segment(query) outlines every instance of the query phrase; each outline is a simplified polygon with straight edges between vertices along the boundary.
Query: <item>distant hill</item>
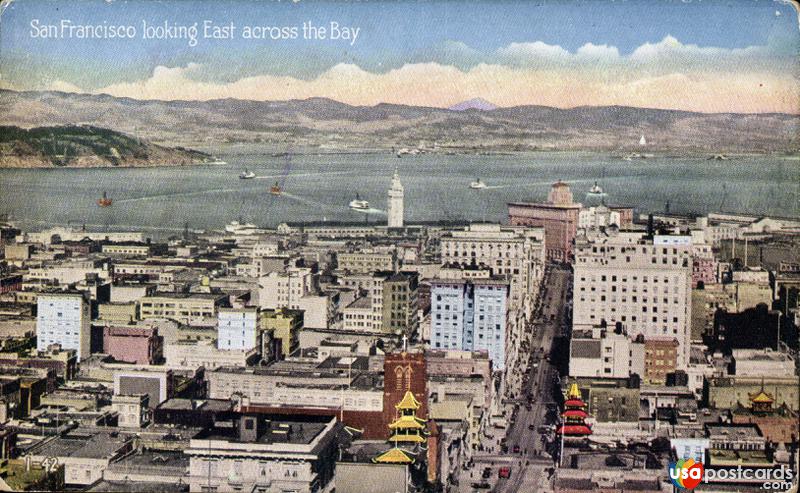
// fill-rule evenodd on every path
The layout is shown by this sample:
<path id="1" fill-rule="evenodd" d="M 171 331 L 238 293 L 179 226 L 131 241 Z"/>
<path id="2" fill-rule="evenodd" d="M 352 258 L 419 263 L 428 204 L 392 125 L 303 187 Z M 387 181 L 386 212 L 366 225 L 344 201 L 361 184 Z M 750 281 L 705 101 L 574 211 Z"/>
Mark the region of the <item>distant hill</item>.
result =
<path id="1" fill-rule="evenodd" d="M 463 111 L 472 109 L 476 110 L 485 111 L 491 111 L 497 109 L 497 106 L 488 101 L 482 98 L 474 98 L 467 101 L 462 102 L 449 107 L 448 109 L 452 111 Z"/>
<path id="2" fill-rule="evenodd" d="M 180 148 L 169 148 L 148 143 L 112 130 L 90 126 L 71 126 L 40 127 L 25 129 L 15 126 L 0 126 L 0 167 L 54 167 L 151 166 L 199 164 L 208 161 L 210 156 L 201 152 Z"/>
<path id="3" fill-rule="evenodd" d="M 522 106 L 481 111 L 384 104 L 372 106 L 354 106 L 323 98 L 283 101 L 253 101 L 230 99 L 202 101 L 172 101 L 138 100 L 101 95 L 72 94 L 57 92 L 19 92 L 0 90 L 0 124 L 28 127 L 83 124 L 112 129 L 164 144 L 211 145 L 221 142 L 252 142 L 268 144 L 281 148 L 307 146 L 322 151 L 406 148 L 420 147 L 448 152 L 488 152 L 538 149 L 603 150 L 613 153 L 651 151 L 688 153 L 783 152 L 799 149 L 800 120 L 796 114 L 708 114 L 684 111 L 615 106 L 562 109 L 542 106 Z M 645 150 L 638 145 L 641 134 L 645 135 L 648 143 Z"/>

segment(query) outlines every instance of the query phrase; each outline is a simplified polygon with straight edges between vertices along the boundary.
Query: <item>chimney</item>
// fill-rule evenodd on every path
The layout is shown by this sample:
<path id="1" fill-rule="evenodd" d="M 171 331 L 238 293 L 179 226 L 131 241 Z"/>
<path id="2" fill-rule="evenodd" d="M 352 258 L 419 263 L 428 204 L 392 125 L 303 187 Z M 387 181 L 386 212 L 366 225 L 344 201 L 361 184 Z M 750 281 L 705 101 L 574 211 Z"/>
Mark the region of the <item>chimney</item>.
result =
<path id="1" fill-rule="evenodd" d="M 647 235 L 648 237 L 652 237 L 654 233 L 654 221 L 653 216 L 652 214 L 648 214 L 647 231 Z"/>

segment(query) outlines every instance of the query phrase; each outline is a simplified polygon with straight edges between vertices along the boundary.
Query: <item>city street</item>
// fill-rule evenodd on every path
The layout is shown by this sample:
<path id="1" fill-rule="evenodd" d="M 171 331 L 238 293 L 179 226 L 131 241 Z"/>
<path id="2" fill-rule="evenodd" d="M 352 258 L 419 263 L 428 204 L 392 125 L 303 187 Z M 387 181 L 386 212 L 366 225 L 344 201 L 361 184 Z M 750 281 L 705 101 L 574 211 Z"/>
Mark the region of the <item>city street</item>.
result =
<path id="1" fill-rule="evenodd" d="M 553 467 L 553 459 L 548 450 L 554 438 L 554 422 L 558 415 L 558 405 L 554 398 L 554 388 L 559 382 L 559 371 L 555 364 L 565 358 L 554 346 L 555 339 L 565 333 L 568 293 L 571 282 L 571 271 L 562 267 L 553 266 L 548 269 L 543 286 L 537 315 L 529 328 L 525 354 L 520 359 L 521 368 L 510 370 L 508 407 L 516 410 L 509 422 L 508 430 L 492 429 L 493 435 L 488 442 L 489 452 L 476 454 L 471 474 L 462 475 L 459 491 L 475 491 L 473 484 L 483 484 L 484 488 L 498 492 L 539 491 L 549 476 L 548 469 Z M 497 478 L 500 467 L 510 467 L 511 473 L 508 479 Z M 482 479 L 482 473 L 487 468 L 491 468 L 489 476 Z M 514 374 L 523 376 L 515 380 Z"/>
<path id="2" fill-rule="evenodd" d="M 516 418 L 508 430 L 507 443 L 509 454 L 514 454 L 515 449 L 520 457 L 517 467 L 512 468 L 511 478 L 498 482 L 496 490 L 500 492 L 538 491 L 547 475 L 545 470 L 553 466 L 552 456 L 547 453 L 547 444 L 553 440 L 554 419 L 557 415 L 557 404 L 554 399 L 554 386 L 559 383 L 559 370 L 554 364 L 559 359 L 555 353 L 554 339 L 564 334 L 565 317 L 568 291 L 571 281 L 570 270 L 552 266 L 548 271 L 548 279 L 543 288 L 541 314 L 534 322 L 530 364 L 524 371 L 523 388 L 517 399 L 520 404 Z"/>

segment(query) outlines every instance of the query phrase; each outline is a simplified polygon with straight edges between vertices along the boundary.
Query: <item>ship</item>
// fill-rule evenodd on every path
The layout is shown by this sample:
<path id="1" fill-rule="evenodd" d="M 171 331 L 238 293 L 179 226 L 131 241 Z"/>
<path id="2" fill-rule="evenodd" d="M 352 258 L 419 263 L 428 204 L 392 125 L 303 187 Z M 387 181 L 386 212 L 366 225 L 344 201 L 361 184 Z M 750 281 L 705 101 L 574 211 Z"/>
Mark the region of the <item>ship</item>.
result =
<path id="1" fill-rule="evenodd" d="M 281 187 L 280 187 L 278 182 L 274 182 L 276 183 L 270 188 L 270 193 L 273 195 L 281 195 L 282 191 Z"/>
<path id="2" fill-rule="evenodd" d="M 356 193 L 356 198 L 349 203 L 349 207 L 354 210 L 369 210 L 369 205 L 368 201 L 360 199 L 359 195 Z"/>
<path id="3" fill-rule="evenodd" d="M 634 159 L 644 159 L 653 158 L 655 155 L 651 153 L 639 153 L 633 152 L 622 156 L 623 160 L 627 161 L 631 161 Z"/>
<path id="4" fill-rule="evenodd" d="M 225 232 L 237 235 L 249 235 L 256 234 L 262 231 L 258 227 L 251 223 L 243 223 L 239 221 L 233 221 L 225 226 Z"/>
<path id="5" fill-rule="evenodd" d="M 587 194 L 588 197 L 594 196 L 597 197 L 602 197 L 606 195 L 606 194 L 596 181 L 595 181 L 593 186 L 592 186 Z"/>
<path id="6" fill-rule="evenodd" d="M 239 175 L 240 180 L 241 179 L 252 179 L 256 177 L 255 173 L 252 172 L 246 169 Z"/>
<path id="7" fill-rule="evenodd" d="M 97 205 L 101 207 L 108 207 L 112 205 L 113 201 L 112 199 L 107 196 L 107 192 L 105 191 L 104 191 L 101 198 L 97 200 Z"/>
<path id="8" fill-rule="evenodd" d="M 470 183 L 470 188 L 475 190 L 482 189 L 486 189 L 487 185 L 479 179 L 475 181 Z"/>

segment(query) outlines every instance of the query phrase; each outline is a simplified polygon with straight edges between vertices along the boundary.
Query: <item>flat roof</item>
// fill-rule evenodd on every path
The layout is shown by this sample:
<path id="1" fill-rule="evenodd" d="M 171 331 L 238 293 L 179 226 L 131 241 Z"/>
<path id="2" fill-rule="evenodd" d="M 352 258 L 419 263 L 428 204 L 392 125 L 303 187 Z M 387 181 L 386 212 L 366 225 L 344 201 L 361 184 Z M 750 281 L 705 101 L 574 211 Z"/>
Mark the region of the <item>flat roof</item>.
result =
<path id="1" fill-rule="evenodd" d="M 271 444 L 275 443 L 307 445 L 313 442 L 315 438 L 319 435 L 334 418 L 326 416 L 295 416 L 287 420 L 285 415 L 253 415 L 260 422 L 258 427 L 259 433 L 254 443 Z M 201 432 L 193 438 L 200 440 L 219 440 L 239 442 L 238 435 L 235 428 L 223 428 L 215 427 Z"/>
<path id="2" fill-rule="evenodd" d="M 91 492 L 108 492 L 112 491 L 116 492 L 139 493 L 180 493 L 189 491 L 189 486 L 187 483 L 165 482 L 117 481 L 109 480 L 101 480 L 93 485 L 86 491 Z"/>
<path id="3" fill-rule="evenodd" d="M 367 295 L 362 297 L 356 298 L 353 302 L 349 304 L 346 308 L 361 309 L 367 309 L 371 307 L 371 299 Z"/>
<path id="4" fill-rule="evenodd" d="M 110 465 L 109 468 L 114 468 L 127 467 L 134 468 L 137 466 L 154 466 L 168 468 L 189 468 L 190 458 L 181 451 L 172 451 L 158 450 L 140 449 L 134 454 L 129 455 Z"/>
<path id="5" fill-rule="evenodd" d="M 44 444 L 31 453 L 37 456 L 71 457 L 80 458 L 104 459 L 112 456 L 130 440 L 127 436 L 111 432 L 76 429 L 68 434 L 58 437 Z"/>
<path id="6" fill-rule="evenodd" d="M 156 409 L 177 410 L 192 410 L 215 411 L 225 411 L 232 410 L 233 404 L 231 401 L 222 399 L 198 399 L 176 398 L 171 398 L 158 405 Z"/>
<path id="7" fill-rule="evenodd" d="M 753 438 L 762 438 L 763 436 L 757 424 L 737 424 L 715 423 L 706 423 L 706 429 L 710 437 L 717 437 L 724 436 L 731 440 Z"/>

